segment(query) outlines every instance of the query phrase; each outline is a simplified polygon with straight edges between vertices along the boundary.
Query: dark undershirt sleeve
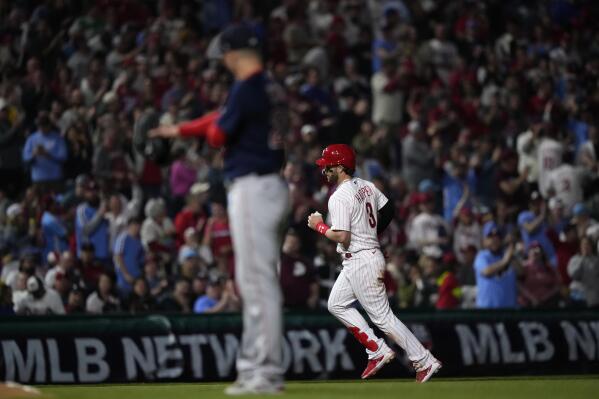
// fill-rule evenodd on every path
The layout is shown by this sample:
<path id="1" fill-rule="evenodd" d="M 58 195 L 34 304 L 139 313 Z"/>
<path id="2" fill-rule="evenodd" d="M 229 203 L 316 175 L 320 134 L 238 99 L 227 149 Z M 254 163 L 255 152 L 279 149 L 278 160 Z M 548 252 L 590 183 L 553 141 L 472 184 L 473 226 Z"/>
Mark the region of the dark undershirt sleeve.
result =
<path id="1" fill-rule="evenodd" d="M 393 205 L 393 201 L 389 201 L 379 210 L 378 217 L 377 234 L 380 235 L 387 227 L 390 223 L 394 216 L 395 210 Z"/>

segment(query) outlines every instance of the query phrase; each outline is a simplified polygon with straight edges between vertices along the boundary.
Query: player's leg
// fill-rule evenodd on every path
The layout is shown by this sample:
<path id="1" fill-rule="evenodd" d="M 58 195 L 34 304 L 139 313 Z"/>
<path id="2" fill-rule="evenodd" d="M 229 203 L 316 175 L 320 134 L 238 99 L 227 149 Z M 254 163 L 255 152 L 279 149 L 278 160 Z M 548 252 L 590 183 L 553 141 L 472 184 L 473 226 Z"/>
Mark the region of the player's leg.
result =
<path id="1" fill-rule="evenodd" d="M 288 207 L 288 195 L 285 183 L 275 176 L 271 178 L 250 176 L 241 179 L 234 184 L 229 194 L 230 204 L 229 211 L 236 265 L 236 281 L 242 298 L 243 310 L 243 335 L 238 354 L 237 365 L 239 379 L 249 381 L 248 384 L 259 384 L 258 390 L 268 389 L 268 384 L 275 388 L 282 387 L 284 371 L 282 365 L 282 300 L 276 268 L 279 252 L 281 233 L 281 224 Z"/>
<path id="2" fill-rule="evenodd" d="M 383 254 L 378 252 L 368 257 L 360 258 L 361 262 L 360 266 L 353 269 L 349 280 L 353 286 L 358 300 L 374 324 L 404 350 L 409 358 L 414 364 L 417 371 L 432 365 L 437 361 L 431 353 L 427 350 L 407 327 L 395 316 L 390 307 L 383 281 L 385 262 Z"/>
<path id="3" fill-rule="evenodd" d="M 335 282 L 331 291 L 328 301 L 328 308 L 329 312 L 342 322 L 354 336 L 365 348 L 369 359 L 375 358 L 389 349 L 387 345 L 383 339 L 376 336 L 360 312 L 353 306 L 357 299 L 351 284 L 348 279 L 346 266 L 342 271 Z"/>

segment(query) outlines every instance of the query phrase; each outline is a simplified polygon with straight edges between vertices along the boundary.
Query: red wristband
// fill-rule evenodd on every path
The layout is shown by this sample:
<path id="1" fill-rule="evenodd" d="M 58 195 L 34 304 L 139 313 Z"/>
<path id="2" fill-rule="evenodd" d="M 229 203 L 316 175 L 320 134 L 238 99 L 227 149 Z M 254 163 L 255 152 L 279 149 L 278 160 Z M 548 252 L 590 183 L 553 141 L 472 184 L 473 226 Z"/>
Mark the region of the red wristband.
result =
<path id="1" fill-rule="evenodd" d="M 315 230 L 319 233 L 323 235 L 326 235 L 326 232 L 331 228 L 323 222 L 319 222 L 316 226 Z"/>

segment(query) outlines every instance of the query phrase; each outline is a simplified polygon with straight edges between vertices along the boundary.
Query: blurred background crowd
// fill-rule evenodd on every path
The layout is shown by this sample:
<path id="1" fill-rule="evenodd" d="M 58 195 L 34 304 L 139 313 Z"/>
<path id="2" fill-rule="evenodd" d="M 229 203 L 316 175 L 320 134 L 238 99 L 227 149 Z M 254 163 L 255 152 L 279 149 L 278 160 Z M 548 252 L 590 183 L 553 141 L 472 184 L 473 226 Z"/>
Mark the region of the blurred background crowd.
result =
<path id="1" fill-rule="evenodd" d="M 205 313 L 239 311 L 222 168 L 222 153 L 197 141 L 173 142 L 166 157 L 151 156 L 137 130 L 146 112 L 158 112 L 161 125 L 195 118 L 223 104 L 232 78 L 218 62 L 218 32 L 231 23 L 249 24 L 260 36 L 288 156 L 283 172 L 292 196 L 292 208 L 282 250 L 280 273 L 286 309 L 326 309 L 326 298 L 341 265 L 333 243 L 307 229 L 306 216 L 315 209 L 324 213 L 331 190 L 314 164 L 326 144 L 351 143 L 358 155 L 357 176 L 373 181 L 396 205 L 396 217 L 380 240 L 388 260 L 385 282 L 392 305 L 401 308 L 434 308 L 599 306 L 599 183 L 598 179 L 599 133 L 599 4 L 591 0 L 514 1 L 368 0 L 209 0 L 195 1 L 87 0 L 21 0 L 0 2 L 0 314 L 94 313 L 167 311 Z"/>

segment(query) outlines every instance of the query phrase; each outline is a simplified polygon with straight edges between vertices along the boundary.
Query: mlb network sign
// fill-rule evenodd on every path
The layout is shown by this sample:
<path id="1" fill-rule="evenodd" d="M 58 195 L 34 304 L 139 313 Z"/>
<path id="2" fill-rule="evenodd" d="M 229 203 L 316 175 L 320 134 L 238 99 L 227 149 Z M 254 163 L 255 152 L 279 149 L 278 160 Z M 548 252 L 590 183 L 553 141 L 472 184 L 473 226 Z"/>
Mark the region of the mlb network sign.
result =
<path id="1" fill-rule="evenodd" d="M 78 334 L 65 323 L 65 331 L 60 331 L 61 318 L 52 319 L 53 329 L 48 335 L 38 331 L 22 331 L 16 336 L 5 336 L 0 325 L 0 380 L 10 380 L 25 383 L 50 384 L 150 381 L 215 381 L 230 380 L 235 377 L 235 361 L 240 342 L 239 326 L 231 330 L 231 324 L 226 324 L 222 331 L 209 331 L 191 322 L 187 325 L 179 320 L 166 334 L 144 333 L 144 319 L 140 316 L 134 333 L 127 334 L 128 325 L 118 331 L 102 331 L 106 318 L 99 322 L 95 334 Z M 528 317 L 520 320 L 502 317 L 500 321 L 477 320 L 472 317 L 443 317 L 433 314 L 430 321 L 406 322 L 412 331 L 445 364 L 441 375 L 448 376 L 571 373 L 599 373 L 599 320 L 553 319 Z M 295 322 L 289 315 L 290 324 L 303 324 L 310 328 L 290 328 L 285 333 L 283 351 L 287 378 L 357 378 L 367 361 L 365 351 L 346 330 L 331 318 L 319 317 L 310 323 L 308 315 Z M 403 352 L 396 347 L 399 359 L 381 371 L 381 377 L 412 377 L 413 371 Z M 90 317 L 88 329 L 94 330 L 94 319 Z M 111 323 L 125 323 L 121 317 Z"/>

